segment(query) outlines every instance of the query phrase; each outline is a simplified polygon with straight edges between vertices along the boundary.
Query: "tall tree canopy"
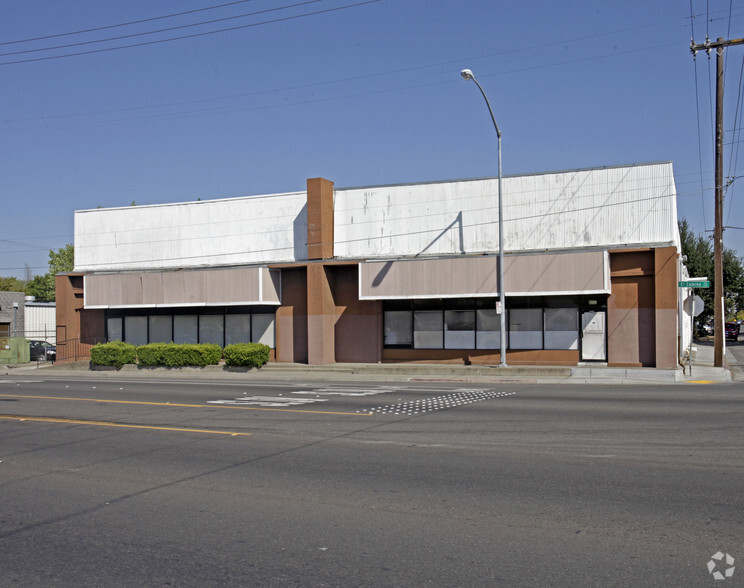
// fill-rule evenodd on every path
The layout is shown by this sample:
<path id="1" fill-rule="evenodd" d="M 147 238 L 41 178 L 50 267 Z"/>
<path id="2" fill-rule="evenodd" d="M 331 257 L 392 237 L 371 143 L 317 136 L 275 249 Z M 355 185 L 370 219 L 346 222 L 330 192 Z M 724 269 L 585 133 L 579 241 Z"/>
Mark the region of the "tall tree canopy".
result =
<path id="1" fill-rule="evenodd" d="M 26 294 L 35 296 L 37 301 L 44 302 L 51 302 L 55 301 L 55 281 L 54 276 L 59 273 L 68 272 L 74 270 L 74 248 L 72 244 L 68 244 L 57 251 L 49 250 L 49 272 L 41 276 L 35 276 L 26 286 Z"/>
<path id="2" fill-rule="evenodd" d="M 705 309 L 698 319 L 702 324 L 712 318 L 714 313 L 713 298 L 715 280 L 714 267 L 714 253 L 711 241 L 702 235 L 693 233 L 687 221 L 684 219 L 679 222 L 679 226 L 682 250 L 682 254 L 687 257 L 686 265 L 691 277 L 707 277 L 711 282 L 711 287 L 707 289 L 697 289 L 696 293 L 705 301 Z M 744 310 L 744 264 L 735 251 L 724 247 L 722 255 L 723 274 L 724 314 L 727 319 L 733 319 L 739 311 Z"/>

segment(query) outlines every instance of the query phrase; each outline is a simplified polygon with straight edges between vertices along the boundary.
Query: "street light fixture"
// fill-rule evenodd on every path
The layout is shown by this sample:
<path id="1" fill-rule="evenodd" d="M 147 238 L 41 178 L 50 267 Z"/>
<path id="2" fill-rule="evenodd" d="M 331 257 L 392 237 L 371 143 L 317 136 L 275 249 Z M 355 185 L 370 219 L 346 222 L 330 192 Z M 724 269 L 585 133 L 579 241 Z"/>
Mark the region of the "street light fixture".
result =
<path id="1" fill-rule="evenodd" d="M 506 329 L 505 314 L 506 310 L 505 297 L 504 262 L 503 229 L 502 182 L 501 132 L 497 124 L 489 101 L 483 89 L 474 76 L 473 72 L 469 69 L 463 69 L 460 73 L 464 80 L 472 80 L 478 87 L 485 101 L 498 138 L 498 228 L 499 250 L 499 290 L 500 296 L 499 300 L 500 312 L 500 367 L 506 367 Z"/>

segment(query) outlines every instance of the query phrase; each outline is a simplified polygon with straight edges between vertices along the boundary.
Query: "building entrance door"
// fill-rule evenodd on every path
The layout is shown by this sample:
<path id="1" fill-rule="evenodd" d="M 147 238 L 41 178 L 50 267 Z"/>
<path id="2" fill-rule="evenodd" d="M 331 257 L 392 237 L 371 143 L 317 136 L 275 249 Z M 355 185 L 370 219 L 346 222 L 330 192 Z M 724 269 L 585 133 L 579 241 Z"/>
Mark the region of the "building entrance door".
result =
<path id="1" fill-rule="evenodd" d="M 606 314 L 606 310 L 602 309 L 582 309 L 580 314 L 581 318 L 581 361 L 606 361 L 607 357 Z"/>

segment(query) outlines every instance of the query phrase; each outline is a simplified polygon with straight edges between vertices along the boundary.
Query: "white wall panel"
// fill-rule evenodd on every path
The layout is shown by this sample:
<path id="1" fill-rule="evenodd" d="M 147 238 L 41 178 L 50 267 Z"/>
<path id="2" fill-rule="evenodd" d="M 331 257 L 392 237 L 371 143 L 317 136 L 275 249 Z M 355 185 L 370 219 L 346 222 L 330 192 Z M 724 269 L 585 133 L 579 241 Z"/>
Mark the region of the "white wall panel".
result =
<path id="1" fill-rule="evenodd" d="M 27 339 L 42 340 L 52 343 L 56 343 L 56 307 L 54 303 L 39 303 L 27 302 L 24 307 L 24 322 L 25 336 Z"/>
<path id="2" fill-rule="evenodd" d="M 678 244 L 676 194 L 671 162 L 643 165 L 507 177 L 503 179 L 504 201 L 504 234 L 505 252 L 656 244 Z M 493 252 L 498 250 L 498 182 L 496 178 L 489 179 L 337 190 L 335 202 L 335 255 L 342 258 L 389 257 Z"/>
<path id="3" fill-rule="evenodd" d="M 306 192 L 171 204 L 137 206 L 79 211 L 75 212 L 75 271 L 90 271 L 217 266 L 301 260 L 307 258 Z"/>

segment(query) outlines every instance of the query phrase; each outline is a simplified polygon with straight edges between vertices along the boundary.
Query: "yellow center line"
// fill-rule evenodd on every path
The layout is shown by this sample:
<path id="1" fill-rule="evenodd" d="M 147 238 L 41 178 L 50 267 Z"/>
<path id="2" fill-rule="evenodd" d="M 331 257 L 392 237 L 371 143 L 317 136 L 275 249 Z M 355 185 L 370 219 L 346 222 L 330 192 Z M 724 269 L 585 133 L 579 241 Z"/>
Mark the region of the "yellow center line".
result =
<path id="1" fill-rule="evenodd" d="M 199 429 L 169 427 L 157 426 L 131 425 L 101 421 L 91 421 L 70 419 L 58 418 L 5 415 L 0 415 L 0 419 L 15 420 L 22 422 L 26 421 L 71 424 L 127 428 L 156 430 L 200 433 L 235 436 L 251 436 L 251 433 L 246 433 L 226 431 L 205 430 Z"/>
<path id="2" fill-rule="evenodd" d="M 369 413 L 320 411 L 280 408 L 254 407 L 207 404 L 188 404 L 164 402 L 129 401 L 105 399 L 62 397 L 29 395 L 20 395 L 0 394 L 0 397 L 15 398 L 43 399 L 48 400 L 76 401 L 121 404 L 193 408 L 220 408 L 246 410 L 287 412 L 313 414 L 331 415 L 372 416 L 373 413 Z"/>
<path id="3" fill-rule="evenodd" d="M 694 381 L 686 381 L 686 383 L 695 384 L 712 384 L 717 383 L 716 381 L 704 380 L 698 380 Z"/>

